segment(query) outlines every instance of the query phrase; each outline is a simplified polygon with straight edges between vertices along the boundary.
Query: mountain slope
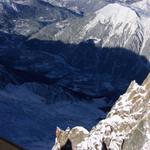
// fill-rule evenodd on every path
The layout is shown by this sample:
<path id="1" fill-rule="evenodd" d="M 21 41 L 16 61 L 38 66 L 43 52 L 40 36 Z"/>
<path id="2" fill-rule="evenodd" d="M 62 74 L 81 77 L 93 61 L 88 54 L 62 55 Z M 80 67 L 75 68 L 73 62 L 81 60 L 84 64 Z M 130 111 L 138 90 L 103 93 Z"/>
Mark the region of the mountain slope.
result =
<path id="1" fill-rule="evenodd" d="M 141 3 L 143 2 L 139 1 L 141 2 L 128 3 L 122 4 L 124 3 L 120 3 L 104 4 L 106 5 L 93 13 L 87 14 L 82 18 L 73 20 L 70 20 L 66 23 L 62 22 L 58 24 L 52 25 L 55 26 L 62 26 L 62 28 L 56 28 L 55 33 L 53 33 L 49 30 L 53 27 L 49 26 L 45 28 L 38 33 L 35 34 L 31 36 L 31 38 L 35 38 L 47 40 L 59 40 L 63 41 L 67 43 L 78 43 L 84 40 L 93 39 L 95 43 L 99 46 L 106 47 L 122 47 L 133 50 L 134 51 L 140 54 L 143 54 L 149 58 L 149 40 L 150 38 L 148 32 L 149 34 L 149 21 L 150 17 L 148 14 L 148 9 L 149 5 L 147 1 L 144 1 L 142 5 Z"/>
<path id="2" fill-rule="evenodd" d="M 2 16 L 3 20 L 7 22 L 7 18 L 9 18 L 9 20 L 11 28 L 7 28 L 7 29 L 2 26 L 4 26 L 2 23 L 1 31 L 7 30 L 5 31 L 9 32 L 11 29 L 11 33 L 16 34 L 21 34 L 27 36 L 28 36 L 39 31 L 39 30 L 45 26 L 54 22 L 56 22 L 67 19 L 68 18 L 73 18 L 80 17 L 80 14 L 78 14 L 66 8 L 58 7 L 59 6 L 54 6 L 46 2 L 38 0 L 34 0 L 24 1 L 20 0 L 20 1 L 11 0 L 9 1 L 0 1 L 1 9 L 1 13 L 0 15 Z"/>
<path id="3" fill-rule="evenodd" d="M 133 50 L 134 52 L 145 55 L 148 59 L 150 57 L 149 48 L 150 39 L 149 32 L 150 20 L 149 9 L 150 5 L 148 0 L 140 1 L 102 1 L 96 1 L 98 0 L 90 1 L 69 1 L 58 1 L 36 0 L 24 1 L 20 0 L 18 1 L 12 0 L 7 2 L 1 1 L 1 31 L 10 31 L 14 34 L 21 34 L 29 37 L 29 39 L 52 40 L 59 40 L 63 41 L 67 43 L 79 43 L 86 40 L 92 39 L 98 46 L 107 47 L 122 47 Z"/>
<path id="4" fill-rule="evenodd" d="M 56 137 L 56 142 L 54 148 L 53 146 L 53 150 L 58 150 L 63 146 L 61 138 L 65 141 L 70 140 L 73 146 L 73 150 L 83 150 L 87 149 L 98 150 L 104 149 L 121 150 L 128 149 L 130 146 L 130 149 L 134 150 L 138 149 L 139 150 L 146 150 L 149 145 L 149 138 L 150 126 L 148 118 L 149 118 L 150 114 L 150 96 L 149 89 L 150 79 L 150 75 L 148 75 L 148 76 L 145 80 L 141 86 L 139 85 L 134 81 L 131 83 L 125 94 L 122 95 L 115 104 L 110 111 L 105 119 L 101 121 L 94 127 L 92 129 L 88 135 L 82 140 L 77 139 L 84 134 L 82 132 L 80 136 L 75 136 L 80 130 L 81 133 L 81 128 L 76 131 L 75 133 L 71 133 L 72 131 L 73 130 L 59 131 L 64 133 L 58 133 L 61 135 Z M 143 134 L 139 133 L 138 135 L 139 127 L 141 130 L 139 131 L 144 133 Z M 133 142 L 129 147 L 130 140 L 134 141 Z M 140 140 L 140 143 L 135 143 Z M 67 147 L 67 143 L 64 142 L 66 146 Z M 144 139 L 143 140 L 142 142 L 140 138 Z M 66 134 L 66 136 L 62 137 L 62 136 Z M 86 129 L 82 130 L 83 131 Z M 74 137 L 76 138 L 71 138 Z M 78 141 L 77 143 L 75 142 Z"/>

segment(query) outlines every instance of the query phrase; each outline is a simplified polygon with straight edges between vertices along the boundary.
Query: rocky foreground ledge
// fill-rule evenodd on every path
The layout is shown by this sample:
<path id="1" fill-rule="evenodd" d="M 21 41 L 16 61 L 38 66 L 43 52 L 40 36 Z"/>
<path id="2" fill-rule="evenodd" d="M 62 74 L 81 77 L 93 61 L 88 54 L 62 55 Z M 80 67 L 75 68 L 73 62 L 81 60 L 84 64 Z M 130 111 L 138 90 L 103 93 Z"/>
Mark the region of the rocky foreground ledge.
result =
<path id="1" fill-rule="evenodd" d="M 134 81 L 131 83 L 125 94 L 124 94 L 117 100 L 115 105 L 112 108 L 105 119 L 101 121 L 89 132 L 82 127 L 76 127 L 72 129 L 66 129 L 66 131 L 60 130 L 62 129 L 57 128 L 56 133 L 56 139 L 55 144 L 52 150 L 149 150 L 150 148 L 150 73 L 141 86 Z"/>

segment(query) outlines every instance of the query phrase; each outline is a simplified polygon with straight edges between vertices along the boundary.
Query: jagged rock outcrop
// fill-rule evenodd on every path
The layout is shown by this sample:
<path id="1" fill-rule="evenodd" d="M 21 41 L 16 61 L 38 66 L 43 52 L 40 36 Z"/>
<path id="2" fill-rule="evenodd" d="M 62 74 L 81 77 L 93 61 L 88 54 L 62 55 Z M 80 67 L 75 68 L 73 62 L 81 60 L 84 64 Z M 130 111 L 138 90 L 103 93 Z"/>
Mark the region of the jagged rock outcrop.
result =
<path id="1" fill-rule="evenodd" d="M 70 130 L 69 128 L 64 131 L 59 128 L 57 128 L 56 133 L 56 143 L 54 147 L 53 146 L 53 150 L 54 150 L 65 149 L 63 150 L 69 149 L 67 150 L 74 148 L 72 149 L 76 149 L 76 145 L 77 145 L 87 137 L 89 133 L 87 130 L 82 127 L 76 127 Z"/>
<path id="2" fill-rule="evenodd" d="M 73 141 L 75 140 L 71 141 L 73 146 L 74 144 L 73 150 L 89 150 L 87 149 L 96 150 L 110 149 L 113 150 L 129 150 L 129 145 L 131 146 L 130 149 L 135 150 L 143 150 L 147 148 L 150 143 L 150 137 L 149 139 L 150 133 L 149 119 L 150 115 L 150 73 L 147 78 L 145 80 L 142 85 L 138 85 L 135 81 L 132 82 L 126 92 L 126 93 L 121 96 L 112 108 L 105 119 L 101 121 L 94 127 L 93 128 L 85 139 L 75 146 Z M 58 145 L 58 139 L 57 141 L 55 146 Z M 53 150 L 56 150 L 54 146 Z M 69 141 L 69 135 L 67 138 L 68 138 Z M 59 144 L 62 142 L 61 140 Z M 71 131 L 73 130 L 72 128 Z M 137 133 L 140 132 L 142 133 Z M 139 142 L 138 144 L 136 143 Z"/>

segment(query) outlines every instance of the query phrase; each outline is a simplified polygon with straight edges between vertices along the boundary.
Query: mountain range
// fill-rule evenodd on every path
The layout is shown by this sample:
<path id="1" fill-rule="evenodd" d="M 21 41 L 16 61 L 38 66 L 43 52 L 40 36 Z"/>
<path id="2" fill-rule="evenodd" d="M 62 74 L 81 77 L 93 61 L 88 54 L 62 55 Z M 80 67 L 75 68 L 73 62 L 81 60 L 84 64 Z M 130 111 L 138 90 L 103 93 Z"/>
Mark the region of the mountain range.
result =
<path id="1" fill-rule="evenodd" d="M 55 127 L 59 126 L 63 128 L 79 125 L 89 129 L 99 121 L 104 118 L 120 95 L 124 93 L 134 79 L 139 85 L 143 82 L 150 70 L 149 60 L 150 56 L 150 0 L 0 0 L 0 95 L 0 129 L 0 136 L 10 140 L 28 150 L 32 150 L 49 149 L 54 144 L 55 132 Z"/>

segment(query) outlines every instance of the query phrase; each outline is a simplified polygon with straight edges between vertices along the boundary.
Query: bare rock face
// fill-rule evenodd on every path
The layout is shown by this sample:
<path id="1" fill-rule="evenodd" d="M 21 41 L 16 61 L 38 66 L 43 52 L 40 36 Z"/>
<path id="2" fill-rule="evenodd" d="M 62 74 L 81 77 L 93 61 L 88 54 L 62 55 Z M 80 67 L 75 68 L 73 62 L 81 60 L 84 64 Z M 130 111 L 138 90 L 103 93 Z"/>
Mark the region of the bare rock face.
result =
<path id="1" fill-rule="evenodd" d="M 130 138 L 126 140 L 123 146 L 123 150 L 148 150 L 150 146 L 150 114 L 149 114 L 145 116 L 139 123 L 135 128 L 129 137 Z"/>
<path id="2" fill-rule="evenodd" d="M 150 124 L 149 120 L 150 116 L 150 75 L 148 75 L 148 76 L 140 87 L 135 81 L 131 82 L 131 83 L 125 94 L 124 94 L 118 99 L 116 103 L 112 108 L 105 119 L 101 121 L 91 130 L 89 134 L 87 133 L 89 132 L 81 132 L 85 130 L 85 128 L 79 131 L 83 134 L 79 134 L 85 136 L 78 136 L 78 129 L 74 130 L 75 128 L 72 129 L 68 131 L 63 131 L 63 134 L 67 134 L 67 139 L 65 139 L 65 143 L 66 145 L 66 141 L 70 139 L 72 145 L 71 149 L 76 150 L 89 150 L 87 149 L 96 150 L 103 150 L 107 149 L 116 150 L 130 150 L 128 149 L 137 150 L 146 150 L 146 149 L 150 144 Z M 57 150 L 56 145 L 60 145 L 59 149 L 61 149 L 63 140 L 58 141 L 58 137 L 56 137 L 56 144 L 53 149 L 53 150 Z"/>
<path id="3" fill-rule="evenodd" d="M 59 128 L 57 128 L 56 133 L 56 138 L 55 145 L 52 150 L 59 150 L 63 149 L 65 150 L 76 149 L 76 145 L 77 145 L 86 138 L 89 134 L 89 132 L 85 129 L 82 127 L 76 127 L 70 130 L 69 128 L 64 131 Z"/>

